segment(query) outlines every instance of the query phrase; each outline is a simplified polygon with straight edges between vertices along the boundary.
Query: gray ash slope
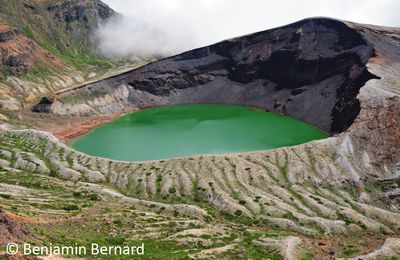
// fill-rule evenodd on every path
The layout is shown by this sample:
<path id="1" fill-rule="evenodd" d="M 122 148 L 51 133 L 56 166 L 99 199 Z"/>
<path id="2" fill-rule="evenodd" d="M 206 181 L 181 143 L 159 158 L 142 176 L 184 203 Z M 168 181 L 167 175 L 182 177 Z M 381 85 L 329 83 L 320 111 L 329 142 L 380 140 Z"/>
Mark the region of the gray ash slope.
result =
<path id="1" fill-rule="evenodd" d="M 254 106 L 289 115 L 311 123 L 331 133 L 337 133 L 347 129 L 355 119 L 360 109 L 360 105 L 357 96 L 359 90 L 369 79 L 378 77 L 368 72 L 365 65 L 374 54 L 374 46 L 365 36 L 359 28 L 351 28 L 346 22 L 325 18 L 310 18 L 285 26 L 225 41 L 160 60 L 130 72 L 95 83 L 83 86 L 78 92 L 92 92 L 94 100 L 100 98 L 93 92 L 111 92 L 111 97 L 122 84 L 127 95 L 117 94 L 117 103 L 125 103 L 117 105 L 104 102 L 93 102 L 80 107 L 75 104 L 65 104 L 61 96 L 52 111 L 58 114 L 84 114 L 90 112 L 114 112 L 122 107 L 141 107 L 185 103 L 224 103 Z M 73 91 L 61 94 L 65 96 L 77 94 Z"/>

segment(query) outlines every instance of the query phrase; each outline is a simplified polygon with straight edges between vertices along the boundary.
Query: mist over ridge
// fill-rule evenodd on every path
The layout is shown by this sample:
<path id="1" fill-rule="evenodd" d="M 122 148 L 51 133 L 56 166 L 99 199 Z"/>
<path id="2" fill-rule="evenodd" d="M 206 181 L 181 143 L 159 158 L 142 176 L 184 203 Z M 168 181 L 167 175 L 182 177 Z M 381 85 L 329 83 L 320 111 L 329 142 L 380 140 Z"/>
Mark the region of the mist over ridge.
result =
<path id="1" fill-rule="evenodd" d="M 229 38 L 284 25 L 307 17 L 318 16 L 327 16 L 356 22 L 392 26 L 400 26 L 400 19 L 397 14 L 400 13 L 400 2 L 393 0 L 375 1 L 377 0 L 363 1 L 352 0 L 326 1 L 307 0 L 302 2 L 289 0 L 277 1 L 270 1 L 254 0 L 250 1 L 230 0 L 199 0 L 195 1 L 175 0 L 103 0 L 120 14 L 104 24 L 94 33 L 94 38 L 98 44 L 98 49 L 101 53 L 110 58 L 125 58 L 159 56 L 167 56 L 211 44 Z"/>

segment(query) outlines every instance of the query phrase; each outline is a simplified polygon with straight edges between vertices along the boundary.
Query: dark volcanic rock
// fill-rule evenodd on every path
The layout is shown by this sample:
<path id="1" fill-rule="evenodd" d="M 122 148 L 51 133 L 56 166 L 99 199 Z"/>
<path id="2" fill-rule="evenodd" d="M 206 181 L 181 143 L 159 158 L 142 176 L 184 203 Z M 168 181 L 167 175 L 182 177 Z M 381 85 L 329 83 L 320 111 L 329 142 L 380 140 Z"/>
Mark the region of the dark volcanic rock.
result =
<path id="1" fill-rule="evenodd" d="M 72 33 L 76 36 L 84 37 L 84 34 L 93 30 L 98 26 L 98 24 L 103 22 L 115 14 L 115 11 L 110 8 L 110 7 L 99 0 L 62 0 L 55 4 L 52 4 L 47 7 L 47 10 L 53 14 L 59 21 L 65 23 L 66 29 Z"/>
<path id="2" fill-rule="evenodd" d="M 360 109 L 356 97 L 360 88 L 368 79 L 375 77 L 368 72 L 365 66 L 368 59 L 373 53 L 373 48 L 356 30 L 349 28 L 344 22 L 323 18 L 314 18 L 300 21 L 286 26 L 225 41 L 155 62 L 134 71 L 129 84 L 135 89 L 170 99 L 171 103 L 189 103 L 193 102 L 216 103 L 226 103 L 251 105 L 290 115 L 311 123 L 333 133 L 345 130 L 353 121 Z"/>
<path id="3" fill-rule="evenodd" d="M 39 9 L 39 7 L 36 3 L 32 2 L 26 2 L 25 4 L 24 2 L 24 7 L 31 10 L 32 11 L 36 13 L 38 13 Z"/>
<path id="4" fill-rule="evenodd" d="M 42 113 L 49 113 L 51 111 L 51 107 L 53 103 L 54 102 L 46 97 L 43 97 L 38 104 L 34 105 L 32 109 L 33 112 Z"/>
<path id="5" fill-rule="evenodd" d="M 0 33 L 0 42 L 6 42 L 10 40 L 15 37 L 15 36 L 19 34 L 19 33 L 18 29 L 14 28 L 12 28 L 12 29 L 1 32 Z"/>
<path id="6" fill-rule="evenodd" d="M 29 60 L 29 56 L 25 54 L 22 54 L 18 55 L 12 55 L 6 58 L 3 64 L 8 66 L 10 74 L 13 75 L 18 75 L 27 73 L 29 68 L 28 62 Z"/>
<path id="7" fill-rule="evenodd" d="M 146 107 L 175 104 L 202 103 L 236 104 L 256 107 L 289 115 L 315 125 L 333 134 L 344 131 L 349 127 L 360 112 L 360 103 L 357 97 L 360 89 L 369 79 L 378 78 L 367 70 L 366 64 L 374 56 L 374 48 L 399 50 L 393 47 L 387 48 L 387 36 L 383 42 L 370 37 L 371 32 L 363 33 L 368 27 L 326 18 L 311 18 L 281 27 L 228 40 L 157 61 L 137 69 L 103 80 L 61 92 L 61 97 L 76 94 L 101 90 L 114 97 L 116 104 L 103 98 L 101 102 L 88 102 L 82 105 L 63 103 L 62 97 L 53 103 L 52 112 L 62 114 L 99 113 L 113 113 L 122 108 Z M 388 58 L 396 54 L 388 53 Z"/>

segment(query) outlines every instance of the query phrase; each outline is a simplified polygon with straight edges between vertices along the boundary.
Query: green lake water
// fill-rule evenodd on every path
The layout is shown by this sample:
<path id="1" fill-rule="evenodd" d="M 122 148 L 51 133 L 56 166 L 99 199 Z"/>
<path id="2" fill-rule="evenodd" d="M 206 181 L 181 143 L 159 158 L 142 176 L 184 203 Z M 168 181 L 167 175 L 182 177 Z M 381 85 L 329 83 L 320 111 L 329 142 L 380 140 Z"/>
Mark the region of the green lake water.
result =
<path id="1" fill-rule="evenodd" d="M 214 154 L 272 149 L 284 146 L 290 146 L 328 137 L 327 133 L 314 126 L 293 118 L 262 110 L 241 106 L 197 104 L 193 105 L 179 105 L 150 108 L 130 113 L 120 117 L 112 122 L 94 129 L 88 133 L 73 140 L 72 147 L 80 151 L 90 155 L 126 161 L 139 161 L 152 160 L 199 154 Z"/>

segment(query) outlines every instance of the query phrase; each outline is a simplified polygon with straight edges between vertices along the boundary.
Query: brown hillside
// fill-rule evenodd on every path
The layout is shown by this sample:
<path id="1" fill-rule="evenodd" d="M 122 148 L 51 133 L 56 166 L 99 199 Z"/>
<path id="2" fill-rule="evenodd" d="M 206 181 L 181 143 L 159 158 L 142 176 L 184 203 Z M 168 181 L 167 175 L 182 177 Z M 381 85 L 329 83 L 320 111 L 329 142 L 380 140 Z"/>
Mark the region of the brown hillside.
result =
<path id="1" fill-rule="evenodd" d="M 0 20 L 0 69 L 9 73 L 12 75 L 20 75 L 28 72 L 30 67 L 34 64 L 38 66 L 45 65 L 51 65 L 61 67 L 62 63 L 51 54 L 40 47 L 32 40 L 21 34 L 19 30 L 9 26 Z"/>

